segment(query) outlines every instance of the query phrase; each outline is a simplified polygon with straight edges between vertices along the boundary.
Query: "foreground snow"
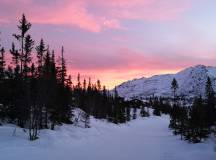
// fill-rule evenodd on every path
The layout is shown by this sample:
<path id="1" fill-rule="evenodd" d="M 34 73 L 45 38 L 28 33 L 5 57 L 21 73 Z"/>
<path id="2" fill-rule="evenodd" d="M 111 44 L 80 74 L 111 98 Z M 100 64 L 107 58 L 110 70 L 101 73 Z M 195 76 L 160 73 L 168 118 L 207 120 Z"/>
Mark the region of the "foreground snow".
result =
<path id="1" fill-rule="evenodd" d="M 40 139 L 34 142 L 30 142 L 26 139 L 27 135 L 23 135 L 23 131 L 18 128 L 15 136 L 12 136 L 14 128 L 11 126 L 0 126 L 0 159 L 5 160 L 60 160 L 107 160 L 205 160 L 215 160 L 216 156 L 216 152 L 214 150 L 214 144 L 207 141 L 207 142 L 200 144 L 190 144 L 184 141 L 180 141 L 179 136 L 173 136 L 171 132 L 168 128 L 169 121 L 167 116 L 161 117 L 153 117 L 135 120 L 127 124 L 121 125 L 119 126 L 98 120 L 91 119 L 91 129 L 85 129 L 69 125 L 64 125 L 60 127 L 55 131 L 45 130 L 41 131 L 40 135 Z"/>

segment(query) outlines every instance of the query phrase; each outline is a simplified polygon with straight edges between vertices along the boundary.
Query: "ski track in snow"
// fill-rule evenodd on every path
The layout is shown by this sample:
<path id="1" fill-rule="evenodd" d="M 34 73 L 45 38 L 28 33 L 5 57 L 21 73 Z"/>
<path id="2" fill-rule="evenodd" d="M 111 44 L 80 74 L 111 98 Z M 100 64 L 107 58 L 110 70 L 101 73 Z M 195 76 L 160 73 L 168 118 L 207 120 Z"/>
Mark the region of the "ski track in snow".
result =
<path id="1" fill-rule="evenodd" d="M 173 136 L 171 131 L 168 128 L 169 120 L 167 116 L 158 117 L 152 116 L 152 117 L 143 119 L 139 117 L 138 119 L 122 125 L 116 125 L 91 118 L 91 128 L 85 129 L 69 125 L 64 125 L 56 129 L 56 131 L 46 130 L 42 130 L 40 133 L 40 139 L 31 143 L 27 139 L 27 132 L 25 136 L 22 130 L 18 129 L 15 136 L 12 136 L 14 128 L 11 126 L 0 126 L 0 160 L 58 160 L 138 160 L 216 160 L 216 153 L 214 149 L 215 144 L 209 141 L 199 144 L 190 144 L 184 141 L 181 141 L 179 136 Z"/>

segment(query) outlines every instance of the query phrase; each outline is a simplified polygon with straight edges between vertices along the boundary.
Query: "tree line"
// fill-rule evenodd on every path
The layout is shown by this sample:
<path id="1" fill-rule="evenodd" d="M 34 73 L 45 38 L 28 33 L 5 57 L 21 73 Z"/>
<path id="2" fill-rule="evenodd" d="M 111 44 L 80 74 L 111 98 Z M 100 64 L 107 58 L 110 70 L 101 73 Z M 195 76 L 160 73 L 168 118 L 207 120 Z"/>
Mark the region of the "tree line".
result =
<path id="1" fill-rule="evenodd" d="M 142 104 L 132 101 L 126 101 L 118 96 L 116 88 L 112 94 L 107 90 L 105 86 L 102 86 L 99 80 L 94 84 L 89 77 L 88 81 L 85 79 L 81 82 L 80 74 L 78 74 L 76 84 L 72 83 L 71 76 L 67 74 L 66 62 L 64 56 L 64 47 L 61 48 L 61 55 L 57 60 L 54 50 L 51 50 L 48 45 L 47 46 L 42 38 L 37 45 L 29 33 L 32 25 L 23 14 L 21 19 L 19 21 L 17 34 L 13 34 L 14 40 L 8 53 L 0 44 L 0 124 L 5 121 L 6 122 L 12 123 L 28 131 L 30 141 L 39 138 L 38 131 L 41 129 L 50 129 L 54 130 L 56 125 L 59 125 L 63 123 L 71 124 L 76 123 L 77 119 L 73 121 L 73 107 L 81 108 L 84 112 L 80 116 L 86 127 L 90 126 L 89 118 L 91 115 L 97 118 L 105 119 L 116 124 L 123 123 L 136 118 L 136 108 L 140 107 Z M 142 106 L 142 115 L 144 116 L 148 115 L 146 109 Z M 10 54 L 11 58 L 11 61 L 5 61 L 6 54 Z M 131 109 L 133 107 L 133 114 L 132 116 Z"/>
<path id="2" fill-rule="evenodd" d="M 70 118 L 72 115 L 71 109 L 69 105 L 71 102 L 71 77 L 66 75 L 66 67 L 64 57 L 64 53 L 63 46 L 61 52 L 60 63 L 57 65 L 54 51 L 50 49 L 48 45 L 46 45 L 42 38 L 37 46 L 28 31 L 31 29 L 31 23 L 29 23 L 24 14 L 18 23 L 18 33 L 13 35 L 15 43 L 14 41 L 8 53 L 1 46 L 0 53 L 0 117 L 3 122 L 5 120 L 15 124 L 23 128 L 27 128 L 29 133 L 29 139 L 34 140 L 38 138 L 38 130 L 40 129 L 47 128 L 54 129 L 56 124 L 65 123 L 72 123 Z M 5 60 L 6 54 L 10 54 L 11 58 L 10 62 Z M 37 54 L 33 55 L 33 51 Z M 32 59 L 35 56 L 37 59 Z"/>
<path id="3" fill-rule="evenodd" d="M 162 113 L 169 114 L 170 118 L 170 122 L 169 126 L 173 131 L 173 135 L 180 135 L 182 140 L 186 140 L 193 143 L 197 143 L 201 142 L 212 134 L 216 135 L 216 99 L 215 94 L 210 77 L 208 77 L 206 82 L 205 89 L 205 97 L 199 96 L 194 98 L 192 105 L 186 105 L 178 98 L 177 93 L 178 87 L 179 89 L 178 83 L 175 78 L 173 80 L 171 84 L 171 89 L 173 93 L 173 98 L 171 103 L 165 98 L 162 97 L 158 98 L 156 97 L 152 98 L 150 102 L 154 109 L 153 113 L 159 117 Z"/>

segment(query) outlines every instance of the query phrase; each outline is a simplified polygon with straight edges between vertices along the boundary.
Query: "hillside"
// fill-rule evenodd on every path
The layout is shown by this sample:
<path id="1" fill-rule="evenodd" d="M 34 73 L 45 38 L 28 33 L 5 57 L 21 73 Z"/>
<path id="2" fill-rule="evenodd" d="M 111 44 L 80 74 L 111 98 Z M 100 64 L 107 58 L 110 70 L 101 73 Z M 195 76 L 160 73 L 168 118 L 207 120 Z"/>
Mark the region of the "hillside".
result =
<path id="1" fill-rule="evenodd" d="M 216 67 L 206 66 L 202 65 L 198 65 L 196 66 L 187 68 L 175 74 L 156 75 L 149 78 L 142 78 L 129 81 L 125 82 L 118 86 L 117 87 L 118 94 L 122 97 L 129 98 L 136 97 L 138 98 L 143 97 L 148 97 L 153 95 L 158 96 L 170 97 L 172 94 L 170 87 L 171 89 L 171 84 L 173 77 L 174 79 L 175 77 L 178 82 L 179 86 L 178 92 L 177 90 L 179 96 L 192 97 L 197 96 L 201 94 L 203 97 L 205 94 L 205 85 L 208 75 L 211 79 L 213 84 L 214 89 L 216 89 Z"/>

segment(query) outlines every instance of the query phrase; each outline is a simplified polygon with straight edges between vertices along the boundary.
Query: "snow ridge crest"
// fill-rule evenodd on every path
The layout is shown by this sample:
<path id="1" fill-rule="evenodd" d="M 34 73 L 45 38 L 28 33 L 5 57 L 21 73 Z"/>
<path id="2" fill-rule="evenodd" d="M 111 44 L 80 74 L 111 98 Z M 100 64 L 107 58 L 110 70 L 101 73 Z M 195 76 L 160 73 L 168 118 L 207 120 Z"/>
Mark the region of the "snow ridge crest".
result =
<path id="1" fill-rule="evenodd" d="M 148 78 L 144 78 L 136 79 L 129 81 L 123 83 L 116 87 L 118 94 L 122 97 L 128 98 L 130 99 L 135 97 L 138 98 L 143 98 L 151 96 L 157 96 L 170 97 L 172 94 L 170 87 L 171 89 L 171 82 L 174 78 L 178 81 L 179 87 L 178 91 L 178 95 L 188 97 L 193 97 L 201 95 L 204 96 L 205 94 L 205 86 L 207 79 L 207 77 L 210 77 L 212 81 L 213 87 L 216 92 L 216 67 L 201 65 L 195 65 L 197 66 L 190 67 L 183 70 L 175 74 L 165 74 L 153 76 Z"/>

